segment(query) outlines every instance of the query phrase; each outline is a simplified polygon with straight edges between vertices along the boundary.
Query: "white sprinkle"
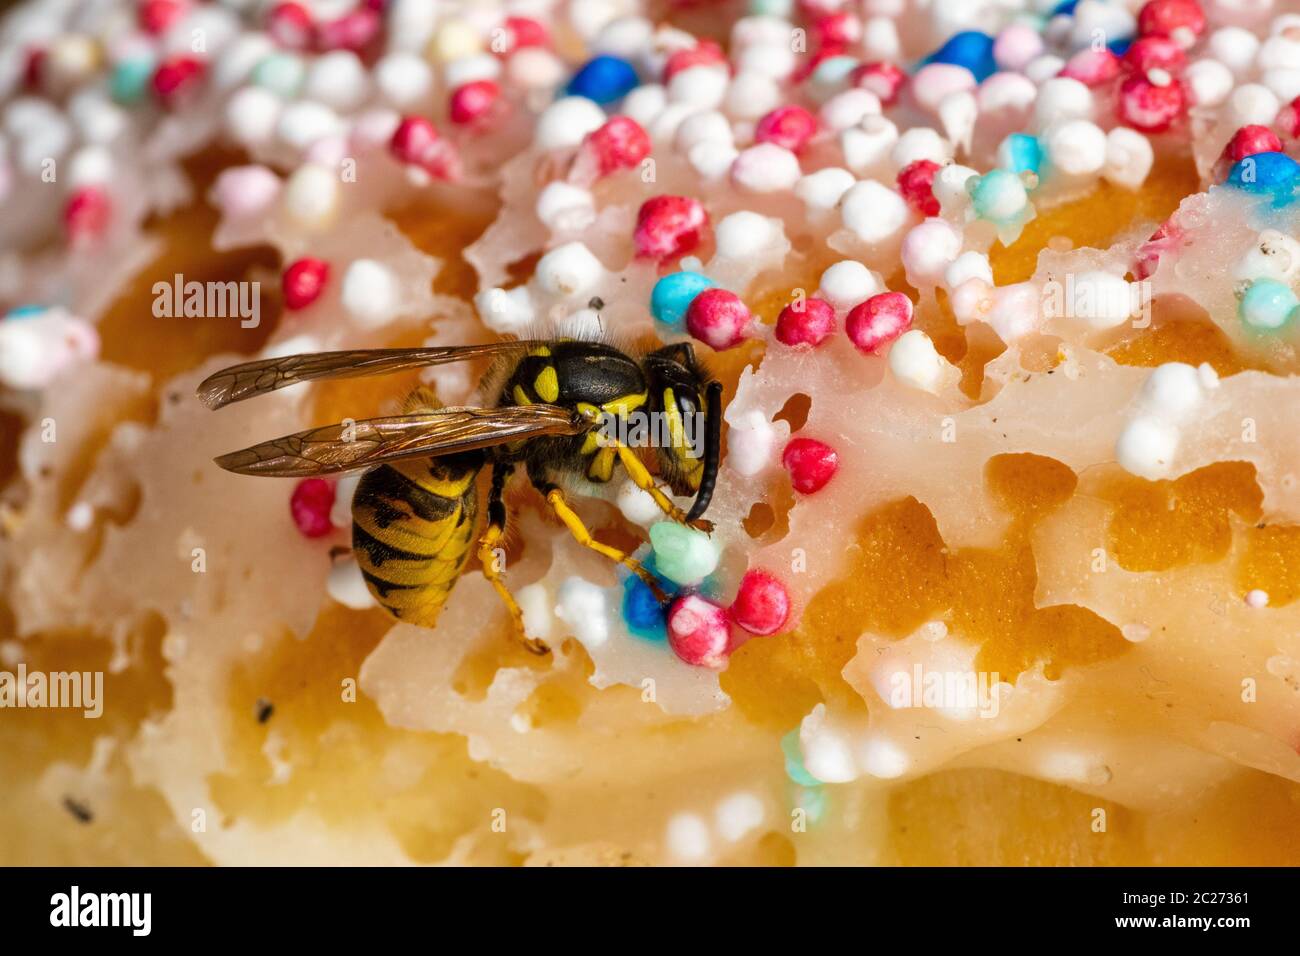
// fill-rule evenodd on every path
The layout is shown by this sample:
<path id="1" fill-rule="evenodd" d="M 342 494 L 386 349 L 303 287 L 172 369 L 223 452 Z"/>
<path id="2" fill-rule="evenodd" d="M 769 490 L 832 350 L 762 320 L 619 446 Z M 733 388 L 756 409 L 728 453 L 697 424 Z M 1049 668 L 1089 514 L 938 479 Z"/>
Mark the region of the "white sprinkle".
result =
<path id="1" fill-rule="evenodd" d="M 1260 232 L 1243 257 L 1239 261 L 1233 276 L 1238 280 L 1252 281 L 1261 278 L 1269 278 L 1289 284 L 1300 271 L 1300 242 L 1286 234 L 1274 229 L 1267 229 Z"/>
<path id="2" fill-rule="evenodd" d="M 1182 362 L 1169 362 L 1159 366 L 1151 372 L 1143 386 L 1140 397 L 1144 407 L 1168 422 L 1177 424 L 1186 421 L 1200 405 L 1204 398 L 1199 370 Z"/>
<path id="3" fill-rule="evenodd" d="M 693 146 L 703 143 L 717 143 L 729 146 L 733 145 L 734 135 L 730 124 L 725 115 L 715 110 L 706 110 L 689 115 L 678 127 L 674 139 L 674 148 L 679 152 L 688 153 Z"/>
<path id="4" fill-rule="evenodd" d="M 760 193 L 787 191 L 792 189 L 802 176 L 798 159 L 792 152 L 773 143 L 761 143 L 740 152 L 732 164 L 731 175 L 734 182 L 741 187 Z"/>
<path id="5" fill-rule="evenodd" d="M 331 567 L 327 578 L 326 589 L 330 597 L 340 604 L 356 610 L 360 610 L 375 606 L 377 602 L 367 586 L 360 567 L 355 558 L 349 555 L 336 560 Z"/>
<path id="6" fill-rule="evenodd" d="M 1120 466 L 1132 474 L 1150 480 L 1166 477 L 1178 447 L 1178 431 L 1176 427 L 1150 415 L 1143 415 L 1131 420 L 1122 431 L 1116 446 L 1116 456 Z"/>
<path id="7" fill-rule="evenodd" d="M 301 166 L 292 173 L 286 183 L 282 195 L 285 210 L 290 218 L 302 226 L 313 229 L 323 228 L 331 222 L 336 212 L 338 203 L 339 178 L 335 171 L 327 167 L 309 163 Z"/>
<path id="8" fill-rule="evenodd" d="M 1131 643 L 1140 643 L 1146 640 L 1150 637 L 1151 631 L 1150 627 L 1146 625 L 1138 623 L 1130 623 L 1122 626 L 1121 631 L 1123 638 Z"/>
<path id="9" fill-rule="evenodd" d="M 540 581 L 518 589 L 514 593 L 522 614 L 525 631 L 530 638 L 546 641 L 551 638 L 554 627 L 554 617 L 551 600 L 544 585 Z"/>
<path id="10" fill-rule="evenodd" d="M 518 334 L 535 322 L 535 311 L 527 287 L 522 285 L 509 290 L 498 288 L 491 288 L 476 295 L 475 304 L 478 314 L 488 328 L 502 334 Z"/>
<path id="11" fill-rule="evenodd" d="M 536 216 L 553 232 L 582 230 L 594 222 L 596 215 L 594 198 L 589 190 L 558 180 L 551 182 L 539 193 L 536 206 Z"/>
<path id="12" fill-rule="evenodd" d="M 891 121 L 881 116 L 867 116 L 859 126 L 843 131 L 840 136 L 840 143 L 846 166 L 855 173 L 863 174 L 884 161 L 888 157 L 899 137 L 898 129 Z"/>
<path id="13" fill-rule="evenodd" d="M 578 296 L 590 290 L 599 282 L 605 271 L 601 263 L 582 242 L 575 241 L 560 246 L 545 254 L 537 265 L 535 274 L 537 282 L 542 289 L 553 294 L 565 296 Z"/>
<path id="14" fill-rule="evenodd" d="M 489 53 L 480 53 L 471 56 L 457 59 L 446 64 L 444 68 L 444 79 L 447 87 L 453 89 L 468 83 L 486 80 L 495 81 L 501 76 L 501 60 L 496 56 Z"/>
<path id="15" fill-rule="evenodd" d="M 260 87 L 245 87 L 234 94 L 228 102 L 225 113 L 226 129 L 237 142 L 248 146 L 258 145 L 269 141 L 274 134 L 282 107 L 282 101 L 270 90 Z"/>
<path id="16" fill-rule="evenodd" d="M 729 144 L 718 142 L 702 142 L 691 147 L 687 157 L 690 164 L 703 179 L 709 181 L 720 180 L 729 174 L 739 152 Z"/>
<path id="17" fill-rule="evenodd" d="M 762 825 L 765 815 L 763 802 L 756 794 L 742 791 L 733 794 L 723 799 L 717 806 L 715 813 L 715 823 L 717 831 L 726 841 L 734 843 Z"/>
<path id="18" fill-rule="evenodd" d="M 369 93 L 369 75 L 357 55 L 349 50 L 336 50 L 322 54 L 313 61 L 307 72 L 302 94 L 335 110 L 349 112 L 360 106 Z"/>
<path id="19" fill-rule="evenodd" d="M 609 639 L 608 601 L 605 591 L 596 585 L 577 576 L 571 576 L 564 581 L 559 590 L 556 601 L 555 615 L 572 629 L 573 636 L 589 650 L 604 644 Z"/>
<path id="20" fill-rule="evenodd" d="M 335 489 L 335 498 L 330 514 L 330 520 L 332 525 L 337 528 L 350 528 L 352 524 L 352 500 L 362 476 L 360 472 L 341 476 L 338 480 Z"/>
<path id="21" fill-rule="evenodd" d="M 868 116 L 881 114 L 882 104 L 875 94 L 866 89 L 852 88 L 835 95 L 822 105 L 819 114 L 821 125 L 837 133 L 858 125 Z"/>
<path id="22" fill-rule="evenodd" d="M 1215 31 L 1209 36 L 1207 45 L 1209 53 L 1219 62 L 1234 73 L 1242 75 L 1249 71 L 1254 63 L 1261 41 L 1250 31 L 1240 27 L 1225 27 Z"/>
<path id="23" fill-rule="evenodd" d="M 92 505 L 84 501 L 78 501 L 68 510 L 65 520 L 68 527 L 75 532 L 83 532 L 90 529 L 93 524 L 95 511 Z"/>
<path id="24" fill-rule="evenodd" d="M 969 167 L 956 164 L 950 164 L 938 170 L 932 182 L 932 193 L 939 202 L 944 215 L 950 217 L 962 212 L 969 207 L 971 201 L 969 192 L 966 187 L 968 180 L 972 177 L 979 175 L 977 171 Z"/>
<path id="25" fill-rule="evenodd" d="M 901 256 L 909 283 L 918 288 L 931 288 L 942 282 L 946 271 L 960 253 L 963 240 L 962 233 L 946 220 L 939 218 L 929 218 L 907 231 L 901 249 Z"/>
<path id="26" fill-rule="evenodd" d="M 1045 130 L 1054 125 L 1077 119 L 1089 120 L 1093 117 L 1094 104 L 1093 93 L 1081 82 L 1072 78 L 1055 76 L 1041 84 L 1035 106 L 1035 121 L 1039 130 Z"/>
<path id="27" fill-rule="evenodd" d="M 276 133 L 280 140 L 300 150 L 304 150 L 318 140 L 328 137 L 341 135 L 344 131 L 344 125 L 336 113 L 327 106 L 306 99 L 288 104 L 280 114 L 276 126 Z"/>
<path id="28" fill-rule="evenodd" d="M 1231 94 L 1227 103 L 1230 120 L 1235 127 L 1247 125 L 1271 125 L 1276 117 L 1281 105 L 1277 97 L 1268 87 L 1255 83 L 1238 86 Z"/>
<path id="29" fill-rule="evenodd" d="M 779 222 L 751 211 L 743 210 L 724 217 L 718 224 L 715 231 L 717 255 L 727 259 L 747 259 L 757 256 L 771 246 L 779 234 Z"/>
<path id="30" fill-rule="evenodd" d="M 1054 167 L 1069 176 L 1090 177 L 1100 172 L 1106 164 L 1107 154 L 1107 135 L 1100 127 L 1088 120 L 1072 120 L 1051 128 L 1047 135 L 1047 152 Z"/>
<path id="31" fill-rule="evenodd" d="M 696 814 L 680 813 L 673 816 L 669 821 L 666 832 L 666 839 L 669 850 L 673 856 L 683 861 L 696 862 L 704 860 L 710 852 L 711 842 L 709 829 L 706 822 Z"/>
<path id="32" fill-rule="evenodd" d="M 854 260 L 843 260 L 828 267 L 821 275 L 818 297 L 825 299 L 839 312 L 845 311 L 883 290 L 876 276 L 861 262 Z"/>
<path id="33" fill-rule="evenodd" d="M 432 72 L 424 58 L 409 52 L 398 52 L 387 54 L 376 63 L 374 71 L 375 81 L 382 96 L 390 104 L 399 109 L 406 109 L 422 103 L 428 96 L 433 82 Z"/>
<path id="34" fill-rule="evenodd" d="M 655 84 L 647 84 L 633 89 L 624 100 L 622 106 L 623 113 L 647 129 L 667 106 L 667 92 L 663 86 Z"/>
<path id="35" fill-rule="evenodd" d="M 730 79 L 728 68 L 724 65 L 700 64 L 680 71 L 674 74 L 667 87 L 668 97 L 671 102 L 688 104 L 697 109 L 709 110 L 718 108 L 723 103 Z"/>
<path id="36" fill-rule="evenodd" d="M 902 133 L 891 150 L 891 161 L 896 168 L 901 169 L 918 160 L 929 160 L 941 166 L 951 158 L 951 148 L 948 142 L 935 130 L 925 127 L 913 127 Z"/>
<path id="37" fill-rule="evenodd" d="M 864 772 L 880 779 L 895 779 L 907 773 L 911 766 L 911 761 L 905 750 L 895 743 L 877 734 L 872 734 L 859 748 L 857 759 L 859 765 Z"/>
<path id="38" fill-rule="evenodd" d="M 657 522 L 662 517 L 662 513 L 652 495 L 628 479 L 620 486 L 616 495 L 616 504 L 624 516 L 633 523 L 644 526 Z"/>
<path id="39" fill-rule="evenodd" d="M 946 372 L 951 367 L 938 353 L 928 335 L 919 329 L 913 329 L 906 332 L 895 341 L 889 351 L 888 362 L 892 373 L 901 383 L 920 390 L 935 393 L 942 384 Z"/>
<path id="40" fill-rule="evenodd" d="M 781 89 L 774 79 L 762 73 L 751 71 L 741 71 L 734 78 L 728 91 L 725 103 L 726 112 L 738 119 L 758 119 L 782 103 Z"/>
<path id="41" fill-rule="evenodd" d="M 1248 606 L 1255 609 L 1266 607 L 1269 603 L 1269 596 L 1267 592 L 1259 589 L 1251 589 L 1245 596 L 1245 601 Z"/>
<path id="42" fill-rule="evenodd" d="M 1214 59 L 1206 58 L 1192 63 L 1184 70 L 1183 78 L 1189 90 L 1193 104 L 1206 107 L 1215 107 L 1222 103 L 1232 91 L 1236 81 L 1232 72 L 1228 67 Z"/>
<path id="43" fill-rule="evenodd" d="M 855 184 L 856 180 L 852 173 L 840 167 L 829 167 L 802 177 L 793 190 L 795 196 L 804 202 L 810 211 L 825 212 L 835 208 L 845 193 Z"/>
<path id="44" fill-rule="evenodd" d="M 1133 314 L 1133 291 L 1129 283 L 1120 275 L 1100 270 L 1093 270 L 1073 277 L 1073 283 L 1066 283 L 1070 301 L 1066 302 L 1067 316 L 1084 320 L 1093 329 L 1100 330 L 1113 328 L 1124 323 Z"/>
<path id="45" fill-rule="evenodd" d="M 879 244 L 894 237 L 902 230 L 910 215 L 909 207 L 898 192 L 874 180 L 867 180 L 856 184 L 846 192 L 841 202 L 841 213 L 843 224 L 861 240 L 869 244 Z"/>
<path id="46" fill-rule="evenodd" d="M 727 465 L 743 477 L 752 477 L 760 473 L 773 462 L 776 442 L 776 429 L 764 413 L 756 408 L 732 416 L 729 409 L 724 415 L 729 425 Z"/>
<path id="47" fill-rule="evenodd" d="M 1116 127 L 1106 135 L 1105 156 L 1103 175 L 1106 180 L 1119 187 L 1135 191 L 1141 187 L 1149 174 L 1154 162 L 1154 153 L 1148 138 L 1137 131 L 1127 127 Z"/>
<path id="48" fill-rule="evenodd" d="M 372 328 L 386 324 L 395 317 L 400 306 L 400 295 L 396 278 L 390 269 L 379 261 L 368 259 L 357 259 L 348 267 L 342 283 L 341 302 L 345 309 L 365 327 Z"/>
<path id="49" fill-rule="evenodd" d="M 552 103 L 539 117 L 536 124 L 534 140 L 536 147 L 543 150 L 552 150 L 577 146 L 590 133 L 602 126 L 606 120 L 605 112 L 592 100 L 578 96 L 569 96 Z"/>
<path id="50" fill-rule="evenodd" d="M 944 274 L 944 284 L 951 291 L 971 279 L 978 279 L 992 286 L 993 276 L 990 262 L 987 255 L 974 251 L 968 251 L 961 254 L 949 264 Z"/>

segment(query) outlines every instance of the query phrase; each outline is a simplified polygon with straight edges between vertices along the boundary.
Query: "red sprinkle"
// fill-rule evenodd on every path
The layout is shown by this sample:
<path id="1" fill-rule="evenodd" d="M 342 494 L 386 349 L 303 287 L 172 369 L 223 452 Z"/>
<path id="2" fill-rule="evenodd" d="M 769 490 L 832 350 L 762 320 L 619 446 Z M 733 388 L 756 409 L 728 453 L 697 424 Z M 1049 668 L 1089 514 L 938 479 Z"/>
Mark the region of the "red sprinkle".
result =
<path id="1" fill-rule="evenodd" d="M 293 50 L 306 50 L 312 45 L 314 25 L 311 13 L 301 3 L 289 1 L 275 4 L 266 17 L 266 32 L 279 46 Z"/>
<path id="2" fill-rule="evenodd" d="M 667 84 L 676 74 L 695 66 L 706 65 L 727 64 L 727 58 L 721 47 L 714 40 L 699 40 L 694 47 L 676 51 L 669 56 L 663 69 L 663 83 Z"/>
<path id="3" fill-rule="evenodd" d="M 505 19 L 504 26 L 511 39 L 510 51 L 531 47 L 548 47 L 552 44 L 549 31 L 545 25 L 536 19 L 525 17 L 512 16 Z"/>
<path id="4" fill-rule="evenodd" d="M 1162 86 L 1153 83 L 1144 75 L 1138 74 L 1129 77 L 1121 84 L 1117 111 L 1122 121 L 1139 130 L 1146 132 L 1160 132 L 1168 129 L 1186 110 L 1186 98 L 1182 87 L 1176 80 Z"/>
<path id="5" fill-rule="evenodd" d="M 775 336 L 779 342 L 789 346 L 807 345 L 815 347 L 832 334 L 835 328 L 835 310 L 829 303 L 819 298 L 810 298 L 785 306 L 776 321 Z"/>
<path id="6" fill-rule="evenodd" d="M 1162 34 L 1177 38 L 1180 31 L 1187 36 L 1186 46 L 1190 46 L 1193 41 L 1203 33 L 1206 27 L 1206 16 L 1197 0 L 1149 0 L 1138 13 L 1138 31 L 1140 35 Z"/>
<path id="7" fill-rule="evenodd" d="M 782 456 L 782 464 L 790 474 L 794 489 L 805 494 L 815 493 L 825 486 L 836 473 L 839 463 L 838 454 L 829 446 L 817 440 L 806 438 L 794 438 L 787 445 Z"/>
<path id="8" fill-rule="evenodd" d="M 106 192 L 100 187 L 91 185 L 78 188 L 70 195 L 63 212 L 64 225 L 69 241 L 75 245 L 102 236 L 107 229 L 112 217 L 112 204 Z"/>
<path id="9" fill-rule="evenodd" d="M 1060 76 L 1077 80 L 1089 87 L 1099 86 L 1112 80 L 1119 74 L 1121 61 L 1115 53 L 1107 49 L 1098 50 L 1086 49 L 1073 55 L 1060 72 Z"/>
<path id="10" fill-rule="evenodd" d="M 157 68 L 152 78 L 153 88 L 158 99 L 166 105 L 171 106 L 195 87 L 206 69 L 203 61 L 191 56 L 181 55 L 164 60 Z"/>
<path id="11" fill-rule="evenodd" d="M 422 168 L 435 177 L 447 179 L 454 178 L 458 171 L 456 157 L 450 145 L 443 141 L 433 124 L 426 117 L 408 116 L 401 121 L 390 141 L 390 150 L 399 161 Z"/>
<path id="12" fill-rule="evenodd" d="M 156 36 L 166 31 L 179 17 L 184 11 L 183 4 L 177 0 L 143 0 L 137 10 L 139 26 L 146 32 Z"/>
<path id="13" fill-rule="evenodd" d="M 684 255 L 697 246 L 708 223 L 707 215 L 702 205 L 694 198 L 662 194 L 648 200 L 639 208 L 634 235 L 634 241 L 638 256 L 660 259 Z"/>
<path id="14" fill-rule="evenodd" d="M 327 51 L 344 49 L 358 53 L 368 46 L 378 35 L 382 26 L 381 16 L 374 10 L 367 8 L 358 8 L 334 20 L 321 25 L 317 32 L 317 43 L 320 48 Z"/>
<path id="15" fill-rule="evenodd" d="M 312 304 L 321 294 L 328 280 L 330 268 L 328 263 L 318 258 L 304 257 L 293 262 L 285 270 L 282 277 L 282 286 L 285 305 L 289 310 L 300 310 Z"/>
<path id="16" fill-rule="evenodd" d="M 469 125 L 483 120 L 501 100 L 501 90 L 497 83 L 491 80 L 484 79 L 466 83 L 456 88 L 451 95 L 449 110 L 450 120 L 459 125 Z"/>
<path id="17" fill-rule="evenodd" d="M 941 208 L 939 201 L 933 196 L 933 179 L 941 168 L 940 164 L 928 159 L 920 159 L 909 164 L 900 171 L 897 178 L 897 184 L 900 192 L 911 207 L 924 216 L 939 216 Z"/>
<path id="18" fill-rule="evenodd" d="M 813 23 L 813 30 L 818 46 L 832 45 L 845 46 L 856 43 L 862 38 L 863 30 L 861 19 L 846 10 L 818 17 Z"/>
<path id="19" fill-rule="evenodd" d="M 1240 128 L 1225 147 L 1222 158 L 1233 164 L 1248 156 L 1264 152 L 1281 152 L 1283 147 L 1280 138 L 1268 127 L 1261 125 L 1248 125 Z"/>
<path id="20" fill-rule="evenodd" d="M 721 668 L 726 663 L 730 640 L 730 624 L 725 610 L 696 594 L 686 594 L 677 598 L 670 607 L 667 617 L 667 635 L 670 646 L 680 659 L 691 665 L 715 669 Z"/>
<path id="21" fill-rule="evenodd" d="M 25 88 L 33 90 L 40 89 L 43 69 L 47 54 L 45 48 L 33 47 L 26 50 L 23 68 L 23 83 Z"/>
<path id="22" fill-rule="evenodd" d="M 755 128 L 754 138 L 757 143 L 772 143 L 796 153 L 800 152 L 816 132 L 818 126 L 816 118 L 805 108 L 795 105 L 788 105 L 774 109 L 760 118 Z"/>
<path id="23" fill-rule="evenodd" d="M 885 292 L 873 296 L 853 308 L 846 318 L 846 331 L 851 341 L 861 352 L 869 354 L 874 353 L 903 334 L 911 326 L 913 307 L 911 301 L 905 294 L 898 292 Z"/>
<path id="24" fill-rule="evenodd" d="M 1186 56 L 1182 48 L 1169 37 L 1161 35 L 1149 35 L 1135 40 L 1124 54 L 1123 62 L 1125 66 L 1141 73 L 1154 69 L 1163 69 L 1175 75 L 1180 74 L 1186 66 Z"/>
<path id="25" fill-rule="evenodd" d="M 634 168 L 651 153 L 652 146 L 649 134 L 634 120 L 625 116 L 615 116 L 587 136 L 580 149 L 583 164 L 595 168 L 597 176 L 604 176 L 625 168 Z"/>
<path id="26" fill-rule="evenodd" d="M 1291 138 L 1300 138 L 1300 96 L 1298 96 L 1280 110 L 1275 120 L 1277 127 L 1286 135 Z"/>
<path id="27" fill-rule="evenodd" d="M 729 610 L 732 621 L 745 631 L 757 635 L 770 635 L 781 631 L 789 621 L 791 608 L 790 597 L 784 584 L 773 575 L 761 569 L 751 569 L 742 577 L 736 597 Z"/>
<path id="28" fill-rule="evenodd" d="M 306 538 L 317 538 L 328 534 L 334 529 L 329 516 L 335 500 L 335 489 L 332 483 L 322 478 L 308 478 L 300 481 L 293 490 L 290 502 L 290 509 L 293 520 L 298 529 Z"/>
<path id="29" fill-rule="evenodd" d="M 719 288 L 710 288 L 699 293 L 691 302 L 686 313 L 686 326 L 691 335 L 717 350 L 726 350 L 739 344 L 746 336 L 746 332 L 752 320 L 752 315 L 742 300 L 732 292 Z"/>
<path id="30" fill-rule="evenodd" d="M 890 62 L 878 61 L 862 65 L 854 69 L 850 76 L 851 82 L 855 87 L 866 89 L 876 95 L 885 106 L 893 105 L 897 100 L 906 76 L 902 69 Z"/>

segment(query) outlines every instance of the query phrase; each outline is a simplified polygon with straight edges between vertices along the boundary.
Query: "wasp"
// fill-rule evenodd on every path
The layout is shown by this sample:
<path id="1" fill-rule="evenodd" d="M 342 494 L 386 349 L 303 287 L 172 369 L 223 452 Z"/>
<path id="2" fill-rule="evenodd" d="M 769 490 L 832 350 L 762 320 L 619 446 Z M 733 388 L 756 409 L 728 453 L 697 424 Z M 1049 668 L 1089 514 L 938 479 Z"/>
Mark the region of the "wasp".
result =
<path id="1" fill-rule="evenodd" d="M 673 520 L 707 530 L 712 526 L 702 519 L 715 489 L 720 453 L 721 387 L 698 362 L 689 342 L 660 347 L 637 358 L 605 342 L 539 339 L 452 347 L 353 350 L 294 355 L 240 364 L 214 373 L 197 386 L 198 398 L 212 410 L 303 382 L 381 374 L 483 358 L 493 360 L 482 390 L 496 401 L 489 407 L 445 407 L 423 386 L 408 396 L 403 414 L 328 425 L 273 439 L 214 459 L 221 468 L 244 475 L 302 478 L 365 469 L 353 498 L 352 548 L 371 594 L 397 620 L 432 627 L 465 566 L 475 542 L 483 573 L 509 610 L 517 635 L 529 650 L 544 655 L 549 648 L 525 633 L 522 612 L 505 584 L 495 556 L 508 524 L 503 491 L 519 467 L 576 541 L 637 573 L 661 601 L 667 600 L 656 578 L 629 554 L 595 539 L 567 501 L 566 489 L 609 482 L 619 467 Z M 695 496 L 684 514 L 663 491 L 628 441 L 622 440 L 630 417 L 648 412 L 667 424 L 665 441 L 655 443 L 658 474 L 676 494 Z M 485 531 L 476 535 L 480 510 L 478 475 L 489 468 Z M 702 421 L 703 442 L 690 440 L 690 424 Z"/>

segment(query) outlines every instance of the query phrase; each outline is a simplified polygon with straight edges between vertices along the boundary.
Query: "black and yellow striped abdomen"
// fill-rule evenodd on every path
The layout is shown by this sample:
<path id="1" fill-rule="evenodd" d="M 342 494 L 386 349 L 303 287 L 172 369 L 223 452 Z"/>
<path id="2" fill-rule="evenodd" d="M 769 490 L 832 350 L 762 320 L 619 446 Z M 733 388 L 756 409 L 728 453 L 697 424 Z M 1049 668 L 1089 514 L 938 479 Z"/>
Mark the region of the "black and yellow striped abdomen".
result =
<path id="1" fill-rule="evenodd" d="M 401 621 L 431 627 L 463 569 L 475 541 L 478 507 L 476 478 L 486 459 L 480 451 L 449 456 L 396 462 L 374 468 L 363 475 L 353 499 L 353 549 L 369 589 L 379 603 Z"/>

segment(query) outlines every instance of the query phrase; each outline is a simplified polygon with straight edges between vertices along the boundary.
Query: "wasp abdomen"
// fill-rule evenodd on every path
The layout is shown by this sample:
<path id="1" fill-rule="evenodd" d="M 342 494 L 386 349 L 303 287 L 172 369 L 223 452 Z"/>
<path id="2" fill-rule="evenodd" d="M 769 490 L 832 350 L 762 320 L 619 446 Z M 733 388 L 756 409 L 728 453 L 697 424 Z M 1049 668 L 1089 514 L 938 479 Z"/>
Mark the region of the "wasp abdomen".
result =
<path id="1" fill-rule="evenodd" d="M 431 627 L 466 563 L 474 541 L 478 504 L 476 478 L 486 459 L 479 451 L 435 458 L 396 462 L 371 469 L 363 476 L 353 499 L 353 548 L 369 590 L 383 607 L 402 621 Z"/>

